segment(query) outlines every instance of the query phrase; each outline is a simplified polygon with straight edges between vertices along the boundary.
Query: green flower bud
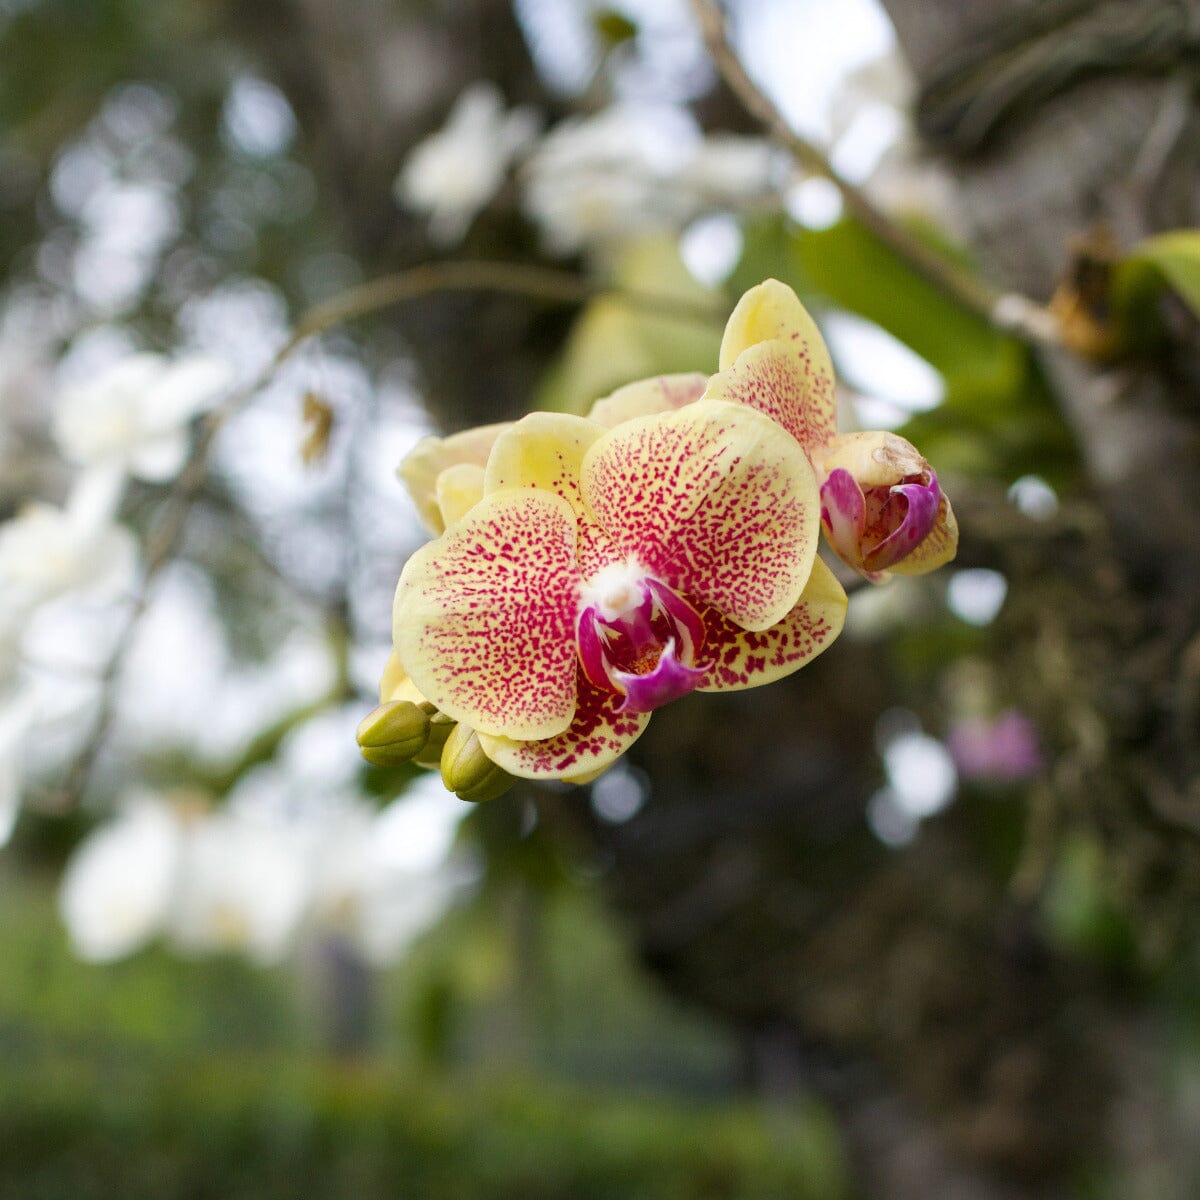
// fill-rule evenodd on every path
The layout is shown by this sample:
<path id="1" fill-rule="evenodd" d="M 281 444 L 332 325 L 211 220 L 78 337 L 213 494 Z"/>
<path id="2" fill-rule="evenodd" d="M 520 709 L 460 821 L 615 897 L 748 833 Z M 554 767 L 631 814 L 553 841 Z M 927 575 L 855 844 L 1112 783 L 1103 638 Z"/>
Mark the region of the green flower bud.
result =
<path id="1" fill-rule="evenodd" d="M 427 702 L 421 706 L 429 716 L 429 733 L 427 741 L 420 751 L 414 758 L 416 765 L 428 768 L 436 768 L 439 764 L 443 748 L 456 724 L 451 718 L 440 712 L 432 705 Z"/>
<path id="2" fill-rule="evenodd" d="M 446 787 L 464 801 L 479 802 L 494 799 L 508 791 L 516 780 L 485 755 L 476 732 L 463 725 L 457 725 L 446 742 L 441 757 L 441 776 Z"/>
<path id="3" fill-rule="evenodd" d="M 396 701 L 380 704 L 360 722 L 356 734 L 362 757 L 371 763 L 380 766 L 399 766 L 408 762 L 426 746 L 430 739 L 431 723 L 429 715 L 419 706 L 409 701 Z"/>

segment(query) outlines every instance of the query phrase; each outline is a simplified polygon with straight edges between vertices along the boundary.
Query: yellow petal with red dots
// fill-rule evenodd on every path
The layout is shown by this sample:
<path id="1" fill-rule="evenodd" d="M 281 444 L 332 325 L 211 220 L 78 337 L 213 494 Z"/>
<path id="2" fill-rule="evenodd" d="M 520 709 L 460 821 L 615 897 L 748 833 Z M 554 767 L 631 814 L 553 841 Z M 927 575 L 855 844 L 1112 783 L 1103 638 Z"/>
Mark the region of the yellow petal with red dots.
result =
<path id="1" fill-rule="evenodd" d="M 480 745 L 490 759 L 512 775 L 534 779 L 560 779 L 580 783 L 593 779 L 620 757 L 642 733 L 650 719 L 649 713 L 634 714 L 617 712 L 625 697 L 597 688 L 588 682 L 581 672 L 579 676 L 579 702 L 573 722 L 563 733 L 548 739 L 523 741 L 480 735 Z"/>
<path id="2" fill-rule="evenodd" d="M 841 632 L 847 606 L 846 593 L 827 565 L 818 557 L 814 563 L 811 576 L 797 604 L 780 622 L 761 632 L 751 632 L 741 629 L 712 609 L 702 612 L 707 634 L 699 657 L 711 663 L 708 674 L 697 690 L 704 691 L 731 691 L 760 686 L 793 673 L 827 648 Z"/>
<path id="3" fill-rule="evenodd" d="M 676 412 L 631 420 L 606 433 L 588 451 L 582 467 L 582 495 L 588 509 L 624 557 L 680 594 L 708 604 L 745 629 L 763 630 L 781 620 L 794 606 L 811 572 L 819 529 L 819 502 L 815 478 L 805 453 L 795 439 L 773 420 L 746 406 L 703 399 Z"/>
<path id="4" fill-rule="evenodd" d="M 765 342 L 781 342 L 796 368 L 780 376 L 768 358 L 753 357 L 740 371 L 736 383 L 739 389 L 750 387 L 754 376 L 751 363 L 758 369 L 770 368 L 763 381 L 765 387 L 780 377 L 789 381 L 787 403 L 795 407 L 790 419 L 782 423 L 804 429 L 815 445 L 836 433 L 835 375 L 829 352 L 815 322 L 791 288 L 772 278 L 748 290 L 740 299 L 726 325 L 719 356 L 720 373 L 730 370 L 749 349 Z M 708 395 L 714 395 L 711 382 Z M 784 401 L 770 402 L 776 407 Z M 810 441 L 800 438 L 807 447 Z M 799 387 L 792 384 L 798 377 Z"/>
<path id="5" fill-rule="evenodd" d="M 437 540 L 415 552 L 401 574 L 394 606 L 394 645 L 416 688 L 442 712 L 482 733 L 519 739 L 550 738 L 567 730 L 575 714 L 577 657 L 573 632 L 580 584 L 576 555 L 576 517 L 568 502 L 550 491 L 527 489 L 501 492 L 485 498 Z"/>

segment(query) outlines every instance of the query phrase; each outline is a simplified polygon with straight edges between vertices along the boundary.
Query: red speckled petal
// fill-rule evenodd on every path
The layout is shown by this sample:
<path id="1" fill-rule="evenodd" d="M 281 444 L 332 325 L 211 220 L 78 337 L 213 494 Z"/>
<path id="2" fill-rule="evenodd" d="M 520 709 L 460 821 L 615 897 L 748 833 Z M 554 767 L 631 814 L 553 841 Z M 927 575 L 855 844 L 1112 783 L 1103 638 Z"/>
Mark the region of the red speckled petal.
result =
<path id="1" fill-rule="evenodd" d="M 580 494 L 580 468 L 587 450 L 605 431 L 603 426 L 581 417 L 561 413 L 533 412 L 499 435 L 491 452 L 484 476 L 484 493 L 489 494 L 516 488 L 535 488 L 553 492 L 567 500 L 580 518 L 577 552 L 582 574 L 587 578 L 605 565 L 618 559 L 619 553 L 585 513 Z"/>
<path id="2" fill-rule="evenodd" d="M 816 404 L 811 394 L 811 381 L 794 352 L 781 340 L 759 342 L 745 350 L 732 366 L 711 378 L 705 393 L 705 399 L 719 399 L 745 404 L 767 415 L 780 424 L 808 450 L 826 444 L 833 434 L 835 419 L 833 389 Z"/>
<path id="3" fill-rule="evenodd" d="M 675 410 L 699 399 L 706 387 L 708 377 L 699 373 L 656 376 L 635 382 L 620 388 L 594 403 L 587 417 L 610 429 L 627 420 L 660 412 Z"/>
<path id="4" fill-rule="evenodd" d="M 794 438 L 768 417 L 740 405 L 703 399 L 676 412 L 632 420 L 612 430 L 594 444 L 583 462 L 582 494 L 597 521 L 621 551 L 674 590 L 715 607 L 745 629 L 763 630 L 781 620 L 795 603 L 811 571 L 820 521 L 816 482 L 804 452 Z"/>
<path id="5" fill-rule="evenodd" d="M 888 571 L 895 574 L 912 575 L 927 573 L 952 560 L 956 556 L 958 540 L 958 526 L 949 501 L 943 493 L 940 501 L 937 519 L 932 530 L 909 555 L 889 566 Z"/>
<path id="6" fill-rule="evenodd" d="M 765 684 L 794 672 L 829 646 L 842 630 L 847 603 L 846 593 L 825 563 L 817 557 L 809 581 L 797 604 L 779 623 L 762 632 L 750 632 L 740 629 L 711 608 L 702 615 L 708 631 L 702 656 L 713 664 L 699 691 L 721 691 L 740 690 Z"/>
<path id="7" fill-rule="evenodd" d="M 499 493 L 485 498 L 442 537 L 417 551 L 406 564 L 397 590 L 394 611 L 394 643 L 400 659 L 417 689 L 443 712 L 481 732 L 520 738 L 549 738 L 568 728 L 574 715 L 576 699 L 575 613 L 580 582 L 575 556 L 575 515 L 565 500 L 549 492 L 529 490 Z"/>
<path id="8" fill-rule="evenodd" d="M 480 735 L 481 745 L 487 756 L 514 776 L 536 779 L 567 779 L 575 781 L 598 774 L 625 752 L 641 734 L 650 719 L 650 713 L 617 712 L 625 697 L 590 685 L 580 670 L 578 678 L 578 705 L 574 720 L 565 732 L 548 739 L 524 741 Z"/>
<path id="9" fill-rule="evenodd" d="M 750 348 L 762 342 L 781 341 L 798 367 L 802 384 L 799 394 L 800 410 L 791 422 L 809 431 L 816 445 L 836 432 L 835 378 L 831 358 L 816 324 L 791 288 L 775 279 L 769 279 L 743 294 L 728 321 L 720 348 L 719 369 L 724 374 Z M 807 448 L 810 442 L 800 438 Z"/>

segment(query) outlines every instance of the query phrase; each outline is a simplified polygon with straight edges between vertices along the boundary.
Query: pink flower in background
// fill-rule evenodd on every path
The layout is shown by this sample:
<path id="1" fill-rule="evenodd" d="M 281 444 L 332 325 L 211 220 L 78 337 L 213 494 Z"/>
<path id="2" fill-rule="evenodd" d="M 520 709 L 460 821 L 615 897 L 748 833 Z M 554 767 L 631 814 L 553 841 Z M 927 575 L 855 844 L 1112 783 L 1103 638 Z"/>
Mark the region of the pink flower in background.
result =
<path id="1" fill-rule="evenodd" d="M 1025 713 L 1010 708 L 993 719 L 965 718 L 955 722 L 948 734 L 947 743 L 960 775 L 965 779 L 1004 782 L 1016 782 L 1030 778 L 1042 770 L 1043 760 L 1035 727 Z"/>

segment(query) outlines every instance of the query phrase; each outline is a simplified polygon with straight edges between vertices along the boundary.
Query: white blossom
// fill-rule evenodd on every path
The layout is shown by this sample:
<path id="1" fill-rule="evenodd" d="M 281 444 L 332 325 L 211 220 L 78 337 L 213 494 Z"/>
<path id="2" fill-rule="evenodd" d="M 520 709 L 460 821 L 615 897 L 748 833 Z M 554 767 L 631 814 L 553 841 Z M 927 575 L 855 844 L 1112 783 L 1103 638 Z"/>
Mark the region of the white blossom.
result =
<path id="1" fill-rule="evenodd" d="M 24 507 L 16 516 L 0 526 L 0 607 L 9 614 L 8 622 L 16 623 L 38 606 L 68 593 L 83 592 L 98 596 L 116 595 L 132 586 L 137 566 L 137 543 L 132 533 L 108 518 L 106 480 L 83 476 L 64 509 L 36 501 Z"/>
<path id="2" fill-rule="evenodd" d="M 531 219 L 539 225 L 549 250 L 563 254 L 622 241 L 634 236 L 681 225 L 695 212 L 695 198 L 671 183 L 692 157 L 700 138 L 692 120 L 679 109 L 619 103 L 592 117 L 567 119 L 553 128 L 530 157 L 524 172 L 524 205 Z"/>
<path id="3" fill-rule="evenodd" d="M 24 758 L 23 747 L 34 720 L 34 709 L 25 693 L 15 689 L 0 707 L 0 847 L 6 845 L 11 837 L 19 812 L 24 783 Z"/>
<path id="4" fill-rule="evenodd" d="M 312 922 L 319 928 L 334 928 L 347 935 L 369 962 L 384 963 L 394 960 L 418 935 L 433 924 L 474 875 L 473 868 L 464 859 L 446 857 L 460 815 L 443 792 L 401 798 L 377 814 L 359 806 L 349 807 L 331 821 L 321 837 L 317 859 Z"/>
<path id="5" fill-rule="evenodd" d="M 764 139 L 728 134 L 701 136 L 693 120 L 684 111 L 667 106 L 620 103 L 588 118 L 567 119 L 554 128 L 530 157 L 524 172 L 524 204 L 529 215 L 540 227 L 549 250 L 564 253 L 600 248 L 653 232 L 678 229 L 700 214 L 766 203 L 776 204 L 788 170 L 782 156 Z"/>
<path id="6" fill-rule="evenodd" d="M 68 460 L 84 467 L 105 467 L 148 481 L 166 481 L 178 473 L 186 460 L 189 447 L 188 425 L 195 416 L 213 406 L 230 383 L 229 367 L 213 357 L 195 355 L 174 361 L 158 354 L 138 353 L 119 360 L 90 380 L 70 388 L 58 399 L 53 430 L 61 451 Z"/>
<path id="7" fill-rule="evenodd" d="M 140 949 L 161 932 L 171 910 L 179 880 L 185 827 L 177 813 L 155 798 L 145 797 L 135 800 L 125 812 L 91 832 L 78 847 L 69 862 L 60 889 L 59 906 L 75 954 L 91 963 L 116 961 Z"/>
<path id="8" fill-rule="evenodd" d="M 273 821 L 232 808 L 216 812 L 192 823 L 184 846 L 180 884 L 170 918 L 169 933 L 175 943 L 188 952 L 238 951 L 264 966 L 280 961 L 288 951 L 310 900 L 311 869 L 302 842 L 290 831 Z"/>
<path id="9" fill-rule="evenodd" d="M 430 239 L 445 246 L 462 239 L 473 220 L 498 191 L 512 162 L 530 144 L 536 133 L 539 118 L 533 110 L 523 107 L 506 112 L 500 90 L 490 83 L 476 83 L 462 93 L 442 129 L 413 147 L 395 181 L 394 190 L 397 202 L 428 215 Z"/>
<path id="10" fill-rule="evenodd" d="M 770 142 L 761 138 L 730 134 L 714 134 L 704 138 L 680 171 L 677 184 L 693 197 L 700 208 L 739 208 L 770 198 L 776 200 L 788 173 L 787 161 Z"/>

